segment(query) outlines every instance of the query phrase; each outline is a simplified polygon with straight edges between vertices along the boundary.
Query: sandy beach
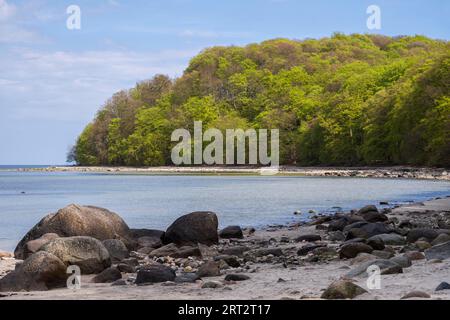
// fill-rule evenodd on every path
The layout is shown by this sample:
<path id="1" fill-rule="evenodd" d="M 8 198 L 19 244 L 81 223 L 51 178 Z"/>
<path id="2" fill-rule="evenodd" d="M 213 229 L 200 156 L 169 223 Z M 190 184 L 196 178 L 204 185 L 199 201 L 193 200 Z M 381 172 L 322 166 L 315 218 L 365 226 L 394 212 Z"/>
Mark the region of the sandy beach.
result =
<path id="1" fill-rule="evenodd" d="M 109 283 L 99 284 L 90 282 L 94 276 L 82 276 L 82 285 L 80 290 L 62 289 L 34 292 L 0 293 L 1 299 L 162 299 L 168 300 L 177 299 L 219 299 L 232 300 L 247 299 L 251 300 L 266 299 L 319 299 L 326 288 L 336 280 L 349 279 L 347 273 L 358 265 L 358 261 L 364 261 L 359 257 L 348 259 L 340 259 L 336 256 L 322 258 L 314 259 L 316 253 L 300 256 L 295 252 L 311 244 L 296 241 L 299 236 L 312 234 L 321 236 L 321 240 L 313 242 L 317 245 L 322 245 L 331 250 L 338 249 L 342 242 L 333 238 L 332 234 L 317 222 L 325 217 L 318 217 L 312 223 L 288 226 L 273 226 L 264 230 L 245 235 L 243 239 L 221 239 L 220 244 L 210 249 L 222 251 L 232 247 L 245 246 L 257 250 L 264 248 L 283 250 L 282 257 L 271 254 L 254 260 L 238 258 L 241 263 L 237 268 L 227 267 L 222 270 L 220 275 L 200 279 L 190 283 L 165 282 L 141 286 L 133 284 L 136 274 L 123 274 L 123 284 L 115 287 Z M 430 299 L 450 299 L 450 290 L 434 291 L 441 282 L 449 282 L 450 260 L 422 259 L 413 261 L 411 266 L 403 268 L 402 273 L 381 275 L 381 289 L 367 289 L 367 277 L 355 277 L 350 280 L 365 289 L 366 293 L 359 295 L 354 299 L 400 299 L 409 292 L 418 291 L 428 294 Z M 450 197 L 398 207 L 386 213 L 390 221 L 400 224 L 405 222 L 424 223 L 438 216 L 450 217 Z M 16 260 L 5 257 L 0 260 L 0 278 L 14 268 Z M 245 274 L 250 278 L 245 281 L 223 281 L 226 274 Z M 394 246 L 382 250 L 396 256 L 402 255 L 404 245 Z M 214 282 L 217 288 L 204 288 L 206 282 Z M 145 255 L 135 254 L 142 257 Z"/>

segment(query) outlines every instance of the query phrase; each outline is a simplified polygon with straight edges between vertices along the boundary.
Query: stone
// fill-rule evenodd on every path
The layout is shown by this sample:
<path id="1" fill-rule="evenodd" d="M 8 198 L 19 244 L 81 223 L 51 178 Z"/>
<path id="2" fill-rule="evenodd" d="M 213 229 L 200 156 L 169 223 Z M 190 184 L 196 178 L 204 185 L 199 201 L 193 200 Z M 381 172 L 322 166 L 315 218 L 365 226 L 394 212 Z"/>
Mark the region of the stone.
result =
<path id="1" fill-rule="evenodd" d="M 223 287 L 223 286 L 220 282 L 214 281 L 207 281 L 209 282 L 205 282 L 202 286 L 203 289 L 208 288 L 214 289 Z"/>
<path id="2" fill-rule="evenodd" d="M 92 281 L 94 283 L 111 283 L 122 278 L 121 272 L 115 267 L 111 267 L 104 270 L 93 278 Z"/>
<path id="3" fill-rule="evenodd" d="M 159 248 L 152 250 L 149 254 L 149 256 L 153 257 L 158 257 L 171 256 L 179 251 L 179 250 L 178 246 L 173 243 L 169 243 L 171 244 L 168 244 Z"/>
<path id="4" fill-rule="evenodd" d="M 221 260 L 225 261 L 227 265 L 233 268 L 235 268 L 240 267 L 240 263 L 237 257 L 228 255 L 221 255 L 214 257 L 215 262 L 216 261 L 220 261 Z"/>
<path id="5" fill-rule="evenodd" d="M 414 243 L 415 242 L 421 238 L 426 238 L 428 242 L 430 242 L 434 240 L 440 233 L 450 234 L 450 230 L 442 229 L 419 228 L 418 228 L 417 229 L 413 229 L 408 232 L 406 240 L 410 243 Z"/>
<path id="6" fill-rule="evenodd" d="M 245 252 L 249 251 L 251 249 L 245 246 L 235 246 L 233 247 L 226 248 L 221 252 L 226 255 L 243 256 Z"/>
<path id="7" fill-rule="evenodd" d="M 194 273 L 183 273 L 175 278 L 175 283 L 194 283 L 201 278 L 196 274 Z"/>
<path id="8" fill-rule="evenodd" d="M 423 298 L 427 299 L 432 297 L 428 294 L 422 291 L 412 291 L 400 298 L 402 299 L 419 298 Z"/>
<path id="9" fill-rule="evenodd" d="M 27 257 L 32 254 L 38 252 L 41 247 L 54 239 L 59 238 L 59 235 L 55 233 L 46 233 L 39 238 L 34 240 L 28 241 L 24 249 L 24 257 Z"/>
<path id="10" fill-rule="evenodd" d="M 283 251 L 279 248 L 264 248 L 253 251 L 256 257 L 271 255 L 276 256 L 281 256 L 283 255 Z"/>
<path id="11" fill-rule="evenodd" d="M 358 210 L 357 213 L 358 215 L 362 215 L 367 213 L 370 212 L 378 212 L 378 210 L 376 206 L 374 205 L 369 205 L 365 206 Z"/>
<path id="12" fill-rule="evenodd" d="M 439 244 L 434 246 L 429 249 L 425 250 L 425 256 L 427 260 L 437 259 L 442 260 L 444 260 L 450 258 L 450 242 L 446 242 L 446 243 Z"/>
<path id="13" fill-rule="evenodd" d="M 31 255 L 22 263 L 16 266 L 16 269 L 0 279 L 0 292 L 16 292 L 25 290 L 26 291 L 43 291 L 64 286 L 68 277 L 66 265 L 56 256 L 50 253 L 41 251 Z"/>
<path id="14" fill-rule="evenodd" d="M 403 236 L 393 233 L 388 233 L 390 234 L 380 234 L 369 238 L 368 241 L 375 240 L 381 240 L 386 245 L 392 245 L 396 246 L 403 245 L 407 242 Z"/>
<path id="15" fill-rule="evenodd" d="M 390 261 L 392 261 L 396 263 L 403 268 L 407 268 L 411 266 L 412 265 L 412 261 L 405 255 L 400 255 L 402 256 L 397 256 L 390 258 Z"/>
<path id="16" fill-rule="evenodd" d="M 375 223 L 368 223 L 361 226 L 357 228 L 352 228 L 348 231 L 347 235 L 347 239 L 358 238 L 362 238 L 367 239 L 371 237 L 376 235 L 390 233 L 391 230 L 383 223 L 381 222 L 377 222 Z"/>
<path id="17" fill-rule="evenodd" d="M 357 256 L 360 252 L 370 253 L 373 251 L 372 247 L 363 243 L 349 243 L 344 245 L 340 248 L 339 255 L 341 259 L 348 258 L 353 258 Z"/>
<path id="18" fill-rule="evenodd" d="M 450 284 L 446 282 L 441 282 L 437 287 L 435 290 L 435 291 L 450 290 Z"/>
<path id="19" fill-rule="evenodd" d="M 404 254 L 404 255 L 408 257 L 412 261 L 425 259 L 425 255 L 421 252 L 417 251 L 409 251 Z"/>
<path id="20" fill-rule="evenodd" d="M 450 241 L 450 235 L 444 233 L 440 233 L 431 243 L 431 245 L 434 246 L 440 244 L 445 243 Z"/>
<path id="21" fill-rule="evenodd" d="M 375 238 L 378 236 L 373 236 L 375 237 L 372 237 L 367 240 L 367 244 L 375 250 L 382 250 L 385 248 L 385 244 L 383 240 L 380 238 Z"/>
<path id="22" fill-rule="evenodd" d="M 341 231 L 334 231 L 329 233 L 329 240 L 332 241 L 343 241 L 345 240 L 345 236 L 343 232 Z"/>
<path id="23" fill-rule="evenodd" d="M 419 251 L 424 251 L 432 247 L 430 243 L 426 241 L 419 240 L 414 243 L 414 244 Z"/>
<path id="24" fill-rule="evenodd" d="M 176 277 L 175 271 L 169 267 L 159 264 L 150 264 L 142 267 L 138 270 L 136 279 L 135 283 L 138 285 L 166 282 L 167 281 L 174 281 Z"/>
<path id="25" fill-rule="evenodd" d="M 313 242 L 322 240 L 321 236 L 316 234 L 304 234 L 306 235 L 302 235 L 296 238 L 295 241 L 300 242 L 304 242 L 302 241 L 309 242 Z"/>
<path id="26" fill-rule="evenodd" d="M 297 254 L 301 256 L 305 256 L 306 255 L 310 252 L 317 248 L 323 247 L 326 245 L 318 245 L 308 244 L 298 249 Z"/>
<path id="27" fill-rule="evenodd" d="M 325 290 L 321 296 L 322 299 L 329 299 L 327 300 L 336 299 L 352 299 L 362 294 L 367 293 L 367 291 L 350 281 L 346 280 L 341 280 L 334 282 Z"/>
<path id="28" fill-rule="evenodd" d="M 353 223 L 362 221 L 363 219 L 362 217 L 358 216 L 349 216 L 351 215 L 347 216 L 339 217 L 329 223 L 328 228 L 329 231 L 343 231 L 346 226 Z"/>
<path id="29" fill-rule="evenodd" d="M 225 281 L 242 281 L 249 280 L 250 278 L 249 276 L 242 274 L 229 274 L 225 276 Z"/>
<path id="30" fill-rule="evenodd" d="M 379 258 L 382 259 L 389 259 L 393 257 L 394 255 L 394 253 L 388 251 L 380 250 L 374 250 L 373 252 L 372 250 L 372 255 L 374 255 Z"/>
<path id="31" fill-rule="evenodd" d="M 242 239 L 243 237 L 243 232 L 240 226 L 228 226 L 220 231 L 219 233 L 219 237 L 225 239 Z"/>
<path id="32" fill-rule="evenodd" d="M 158 237 L 142 236 L 144 237 L 140 237 L 137 239 L 137 243 L 139 247 L 145 247 L 158 248 L 162 246 L 162 240 Z"/>
<path id="33" fill-rule="evenodd" d="M 121 263 L 117 265 L 117 269 L 121 272 L 126 273 L 135 273 L 135 267 L 132 266 L 126 263 Z"/>
<path id="34" fill-rule="evenodd" d="M 112 283 L 111 282 L 111 286 L 125 286 L 127 285 L 127 281 L 123 279 L 118 279 L 120 280 L 117 280 Z"/>
<path id="35" fill-rule="evenodd" d="M 364 262 L 376 260 L 378 257 L 371 254 L 366 253 L 362 252 L 363 253 L 359 253 L 356 257 L 352 259 L 351 264 L 352 265 L 356 265 L 364 263 Z"/>
<path id="36" fill-rule="evenodd" d="M 48 252 L 56 256 L 68 266 L 72 265 L 76 265 L 80 267 L 82 274 L 88 274 L 99 273 L 111 266 L 111 261 L 108 250 L 105 247 L 100 241 L 94 238 L 90 237 L 79 236 L 79 237 L 56 238 L 42 247 L 41 251 Z"/>
<path id="37" fill-rule="evenodd" d="M 377 260 L 368 261 L 361 264 L 357 266 L 351 270 L 345 276 L 350 278 L 357 277 L 368 277 L 367 270 L 370 266 L 375 265 L 379 267 L 381 271 L 381 274 L 394 274 L 403 272 L 402 268 L 396 263 L 392 261 L 385 259 L 375 259 Z"/>
<path id="38" fill-rule="evenodd" d="M 218 244 L 218 219 L 216 214 L 212 212 L 195 212 L 182 216 L 170 225 L 164 236 L 164 243 L 174 243 L 180 245 L 190 245 L 200 243 L 208 245 Z"/>
<path id="39" fill-rule="evenodd" d="M 94 238 L 101 241 L 105 240 L 118 238 L 124 241 L 127 246 L 132 245 L 129 241 L 130 235 L 130 229 L 120 216 L 112 212 L 102 208 L 90 206 L 81 206 L 73 204 L 59 210 L 57 213 L 53 213 L 46 216 L 31 229 L 22 239 L 17 246 L 14 253 L 17 259 L 25 259 L 25 247 L 28 242 L 39 238 L 48 233 L 53 233 L 57 234 L 61 237 L 86 236 Z"/>
<path id="40" fill-rule="evenodd" d="M 108 251 L 112 262 L 115 263 L 115 262 L 119 262 L 129 257 L 129 252 L 127 248 L 123 242 L 121 240 L 117 239 L 107 239 L 109 240 L 104 240 L 102 243 Z"/>
<path id="41" fill-rule="evenodd" d="M 206 277 L 211 277 L 220 276 L 220 265 L 218 262 L 212 261 L 207 261 L 207 262 L 200 266 L 197 272 L 197 276 L 201 278 Z"/>
<path id="42" fill-rule="evenodd" d="M 162 240 L 164 237 L 165 231 L 150 229 L 130 229 L 130 233 L 131 237 L 137 240 L 142 237 L 146 237 L 155 238 Z"/>

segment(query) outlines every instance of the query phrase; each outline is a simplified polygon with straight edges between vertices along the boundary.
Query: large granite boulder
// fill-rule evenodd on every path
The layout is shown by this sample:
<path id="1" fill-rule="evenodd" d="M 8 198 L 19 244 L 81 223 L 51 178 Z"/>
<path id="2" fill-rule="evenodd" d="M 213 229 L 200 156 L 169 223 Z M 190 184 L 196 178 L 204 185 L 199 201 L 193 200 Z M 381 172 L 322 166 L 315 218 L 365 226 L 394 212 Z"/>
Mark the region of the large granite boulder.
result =
<path id="1" fill-rule="evenodd" d="M 9 273 L 0 280 L 0 292 L 9 291 L 7 292 L 28 291 L 43 291 L 64 286 L 68 277 L 66 265 L 57 257 L 50 253 L 41 251 L 31 255 L 21 264 L 17 266 L 15 270 Z"/>
<path id="2" fill-rule="evenodd" d="M 111 259 L 108 251 L 100 241 L 91 237 L 69 237 L 65 238 L 58 238 L 53 240 L 42 247 L 41 250 L 50 253 L 54 255 L 64 262 L 66 266 L 75 265 L 80 267 L 82 274 L 94 274 L 102 272 L 105 269 L 111 266 Z"/>
<path id="3" fill-rule="evenodd" d="M 445 243 L 439 244 L 434 246 L 429 249 L 425 250 L 425 256 L 427 260 L 437 259 L 442 260 L 444 260 L 450 258 L 450 241 Z"/>
<path id="4" fill-rule="evenodd" d="M 164 239 L 164 243 L 174 243 L 178 245 L 189 245 L 201 243 L 207 245 L 218 244 L 218 219 L 216 214 L 212 212 L 194 212 L 189 214 L 182 216 L 170 225 L 165 234 Z"/>
<path id="5" fill-rule="evenodd" d="M 121 239 L 127 246 L 131 245 L 129 240 L 130 234 L 130 229 L 120 216 L 112 212 L 105 209 L 91 206 L 81 206 L 73 204 L 59 210 L 57 213 L 50 214 L 45 217 L 28 232 L 19 243 L 15 250 L 15 257 L 18 259 L 26 259 L 26 245 L 29 241 L 41 238 L 44 234 L 55 233 L 61 237 L 84 236 L 88 236 L 102 241 L 109 239 Z"/>

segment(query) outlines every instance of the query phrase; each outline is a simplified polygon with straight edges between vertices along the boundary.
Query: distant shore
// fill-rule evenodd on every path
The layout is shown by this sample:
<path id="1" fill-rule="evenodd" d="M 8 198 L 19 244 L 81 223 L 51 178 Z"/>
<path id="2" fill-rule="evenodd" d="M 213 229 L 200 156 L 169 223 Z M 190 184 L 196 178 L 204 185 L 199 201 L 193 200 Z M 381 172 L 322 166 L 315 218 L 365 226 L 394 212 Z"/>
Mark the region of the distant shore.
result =
<path id="1" fill-rule="evenodd" d="M 432 168 L 403 166 L 381 167 L 307 167 L 281 166 L 277 175 L 319 176 L 317 177 L 357 177 L 380 178 L 401 178 L 418 179 L 441 180 L 450 181 L 450 170 L 445 168 Z M 168 166 L 154 167 L 135 167 L 81 166 L 50 166 L 48 167 L 12 169 L 8 171 L 31 172 L 70 172 L 118 174 L 220 174 L 259 175 L 261 172 L 261 168 L 240 166 L 241 167 L 208 167 L 204 166 L 198 167 L 172 167 Z"/>

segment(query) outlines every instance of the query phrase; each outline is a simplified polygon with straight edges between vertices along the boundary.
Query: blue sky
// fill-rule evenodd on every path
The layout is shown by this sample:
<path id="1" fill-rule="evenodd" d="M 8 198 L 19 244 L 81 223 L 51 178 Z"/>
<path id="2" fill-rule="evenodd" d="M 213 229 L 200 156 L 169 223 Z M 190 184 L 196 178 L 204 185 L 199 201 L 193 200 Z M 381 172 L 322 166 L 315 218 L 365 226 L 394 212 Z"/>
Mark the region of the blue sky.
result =
<path id="1" fill-rule="evenodd" d="M 390 35 L 405 35 L 422 34 L 430 37 L 449 40 L 450 1 L 444 0 L 384 0 L 307 1 L 293 0 L 126 0 L 33 0 L 0 0 L 0 164 L 63 164 L 69 147 L 108 97 L 118 90 L 132 87 L 137 82 L 151 77 L 158 72 L 175 77 L 181 75 L 189 60 L 203 48 L 215 45 L 243 45 L 278 37 L 284 37 L 296 39 L 326 37 L 337 31 L 347 33 L 370 33 L 366 25 L 368 5 L 375 4 L 381 8 L 382 29 L 375 32 Z M 66 8 L 73 3 L 81 8 L 81 30 L 67 30 L 66 25 Z"/>

